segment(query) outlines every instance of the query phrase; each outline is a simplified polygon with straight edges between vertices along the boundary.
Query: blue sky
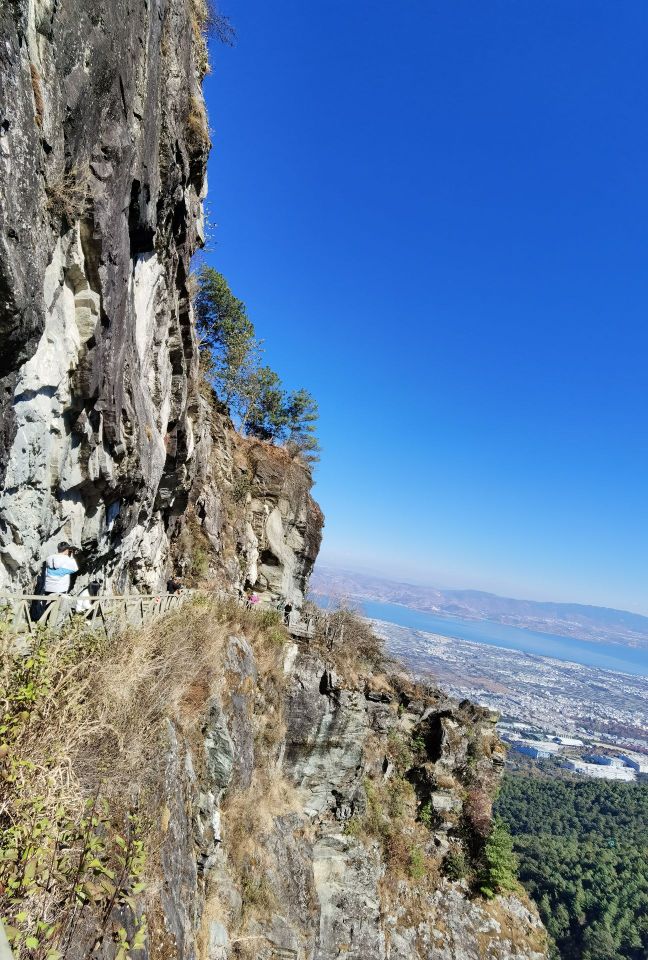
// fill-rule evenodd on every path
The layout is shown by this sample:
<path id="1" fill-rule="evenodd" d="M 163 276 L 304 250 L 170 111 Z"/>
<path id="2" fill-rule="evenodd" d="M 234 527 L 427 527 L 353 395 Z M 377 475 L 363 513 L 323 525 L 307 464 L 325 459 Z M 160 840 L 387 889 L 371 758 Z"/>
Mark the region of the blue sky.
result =
<path id="1" fill-rule="evenodd" d="M 215 47 L 206 92 L 213 135 L 208 206 L 212 237 L 206 258 L 226 275 L 266 342 L 266 357 L 290 387 L 307 386 L 320 402 L 322 455 L 315 493 L 327 515 L 322 561 L 442 586 L 475 587 L 515 596 L 599 603 L 648 613 L 648 124 L 646 115 L 648 6 L 643 0 L 402 0 L 338 0 L 321 5 L 295 0 L 221 0 L 239 35 L 234 49 Z"/>

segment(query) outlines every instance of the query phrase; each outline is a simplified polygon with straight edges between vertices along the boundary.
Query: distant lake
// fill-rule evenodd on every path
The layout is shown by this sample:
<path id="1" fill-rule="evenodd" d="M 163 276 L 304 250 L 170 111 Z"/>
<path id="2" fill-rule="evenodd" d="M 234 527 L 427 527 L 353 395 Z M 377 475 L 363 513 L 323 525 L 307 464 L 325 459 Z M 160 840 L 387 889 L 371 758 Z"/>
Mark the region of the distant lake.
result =
<path id="1" fill-rule="evenodd" d="M 471 641 L 606 669 L 648 677 L 648 651 L 615 644 L 576 640 L 569 638 L 525 629 L 486 620 L 470 621 L 457 618 L 442 617 L 409 608 L 401 605 L 367 600 L 362 602 L 363 612 L 367 617 L 430 633 Z"/>

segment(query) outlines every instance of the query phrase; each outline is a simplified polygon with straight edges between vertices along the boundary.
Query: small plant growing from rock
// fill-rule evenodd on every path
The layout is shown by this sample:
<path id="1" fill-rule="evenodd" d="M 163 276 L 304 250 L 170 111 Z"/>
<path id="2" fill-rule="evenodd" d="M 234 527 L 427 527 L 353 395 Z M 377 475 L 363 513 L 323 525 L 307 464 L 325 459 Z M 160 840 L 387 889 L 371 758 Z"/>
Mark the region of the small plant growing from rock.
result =
<path id="1" fill-rule="evenodd" d="M 210 145 L 210 139 L 209 130 L 205 108 L 202 100 L 198 96 L 192 95 L 189 101 L 189 105 L 186 117 L 186 130 L 187 144 L 191 153 L 196 154 L 206 152 Z"/>
<path id="2" fill-rule="evenodd" d="M 482 857 L 482 865 L 478 879 L 480 891 L 487 899 L 491 899 L 498 894 L 516 890 L 518 885 L 517 880 L 518 860 L 513 850 L 513 841 L 503 821 L 496 818 L 491 832 L 484 846 Z"/>
<path id="3" fill-rule="evenodd" d="M 412 735 L 411 743 L 413 751 L 420 754 L 426 754 L 426 745 L 425 740 L 422 735 L 418 734 L 413 736 Z"/>
<path id="4" fill-rule="evenodd" d="M 88 202 L 88 174 L 73 167 L 71 170 L 48 182 L 46 186 L 47 202 L 47 209 L 54 218 L 64 220 L 70 226 L 82 217 L 87 208 Z"/>
<path id="5" fill-rule="evenodd" d="M 411 879 L 415 881 L 421 880 L 425 877 L 427 870 L 426 858 L 422 850 L 417 846 L 412 846 L 409 853 L 409 857 L 408 872 Z"/>
<path id="6" fill-rule="evenodd" d="M 470 865 L 465 853 L 462 849 L 456 849 L 447 854 L 443 862 L 443 870 L 445 874 L 450 880 L 456 881 L 466 878 L 470 872 Z"/>
<path id="7" fill-rule="evenodd" d="M 430 830 L 432 828 L 434 821 L 434 813 L 431 802 L 428 802 L 422 805 L 419 811 L 419 821 Z"/>
<path id="8" fill-rule="evenodd" d="M 252 488 L 252 481 L 250 477 L 247 473 L 242 473 L 235 478 L 231 488 L 230 495 L 234 503 L 238 504 L 245 503 Z"/>

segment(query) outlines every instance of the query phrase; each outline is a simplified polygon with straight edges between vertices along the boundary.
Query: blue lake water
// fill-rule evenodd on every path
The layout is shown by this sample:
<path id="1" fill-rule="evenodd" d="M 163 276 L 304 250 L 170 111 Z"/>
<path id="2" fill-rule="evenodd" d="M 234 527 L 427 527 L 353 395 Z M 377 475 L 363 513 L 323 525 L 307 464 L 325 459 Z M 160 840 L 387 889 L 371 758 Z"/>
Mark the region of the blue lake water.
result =
<path id="1" fill-rule="evenodd" d="M 409 608 L 402 605 L 371 601 L 362 601 L 362 608 L 365 616 L 422 631 L 524 652 L 632 674 L 648 677 L 648 651 L 611 643 L 583 641 L 525 629 L 490 621 L 470 621 L 457 618 L 443 617 Z"/>

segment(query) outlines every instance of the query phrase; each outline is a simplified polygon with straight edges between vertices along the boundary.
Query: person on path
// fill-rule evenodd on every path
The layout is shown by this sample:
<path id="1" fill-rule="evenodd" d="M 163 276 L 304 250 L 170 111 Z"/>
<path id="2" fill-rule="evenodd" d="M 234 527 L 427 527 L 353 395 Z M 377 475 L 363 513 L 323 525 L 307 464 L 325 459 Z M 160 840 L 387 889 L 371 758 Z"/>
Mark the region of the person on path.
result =
<path id="1" fill-rule="evenodd" d="M 290 626 L 291 620 L 291 616 L 293 609 L 291 602 L 287 602 L 284 607 L 284 623 L 286 626 Z"/>
<path id="2" fill-rule="evenodd" d="M 92 601 L 94 597 L 98 596 L 101 585 L 98 581 L 91 581 L 79 594 L 75 606 L 75 613 L 84 614 L 91 612 L 93 607 Z"/>
<path id="3" fill-rule="evenodd" d="M 67 541 L 63 541 L 58 544 L 57 553 L 48 556 L 45 562 L 45 570 L 44 593 L 48 595 L 60 595 L 70 593 L 71 579 L 78 571 L 78 566 L 74 556 L 74 549 Z"/>

